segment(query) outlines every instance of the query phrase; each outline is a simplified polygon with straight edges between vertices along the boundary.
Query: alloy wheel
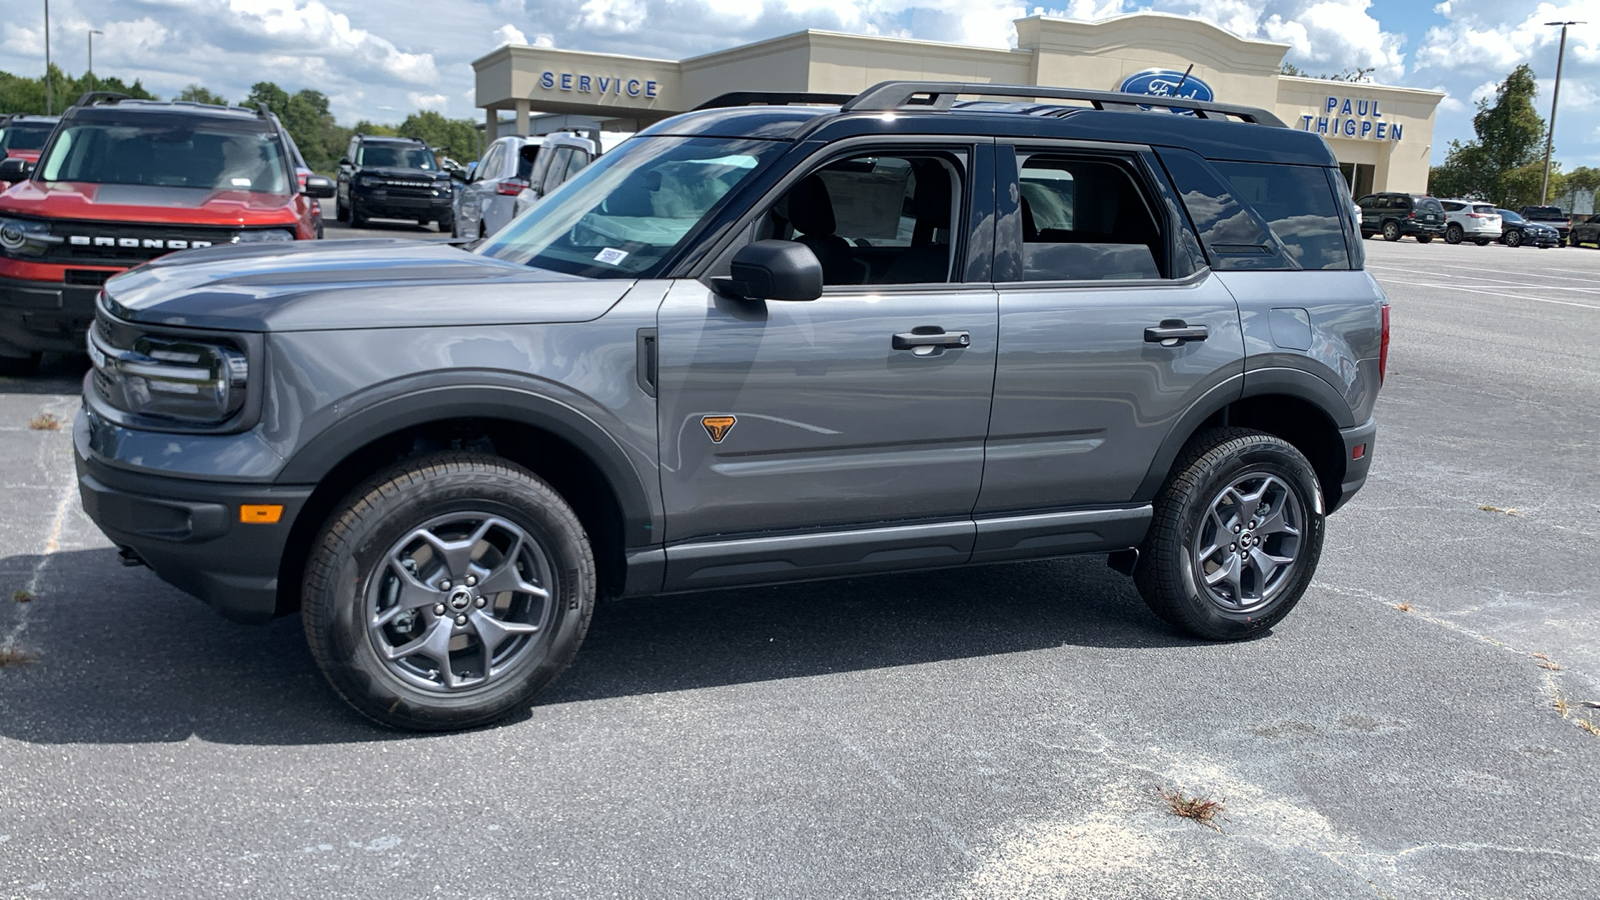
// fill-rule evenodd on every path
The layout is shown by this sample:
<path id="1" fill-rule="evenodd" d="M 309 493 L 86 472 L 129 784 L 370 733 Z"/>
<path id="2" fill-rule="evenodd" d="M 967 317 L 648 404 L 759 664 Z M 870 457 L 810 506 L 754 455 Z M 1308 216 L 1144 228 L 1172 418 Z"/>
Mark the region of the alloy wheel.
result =
<path id="1" fill-rule="evenodd" d="M 1266 606 L 1293 581 L 1306 522 L 1305 508 L 1298 494 L 1279 476 L 1257 472 L 1242 473 L 1216 495 L 1199 521 L 1192 543 L 1194 573 L 1202 595 L 1215 606 L 1230 613 L 1248 612 Z"/>

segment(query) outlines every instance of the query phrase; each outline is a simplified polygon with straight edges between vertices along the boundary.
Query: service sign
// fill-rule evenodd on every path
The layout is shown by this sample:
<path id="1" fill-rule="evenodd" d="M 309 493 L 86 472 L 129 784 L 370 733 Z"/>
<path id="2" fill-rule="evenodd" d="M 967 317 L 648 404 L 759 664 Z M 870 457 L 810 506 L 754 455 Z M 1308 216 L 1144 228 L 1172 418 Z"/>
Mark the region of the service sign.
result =
<path id="1" fill-rule="evenodd" d="M 1118 90 L 1125 93 L 1144 94 L 1159 97 L 1175 97 L 1210 103 L 1215 99 L 1213 90 L 1207 83 L 1192 74 L 1167 69 L 1153 68 L 1136 73 L 1124 79 Z M 1175 113 L 1191 114 L 1186 110 L 1171 109 Z"/>

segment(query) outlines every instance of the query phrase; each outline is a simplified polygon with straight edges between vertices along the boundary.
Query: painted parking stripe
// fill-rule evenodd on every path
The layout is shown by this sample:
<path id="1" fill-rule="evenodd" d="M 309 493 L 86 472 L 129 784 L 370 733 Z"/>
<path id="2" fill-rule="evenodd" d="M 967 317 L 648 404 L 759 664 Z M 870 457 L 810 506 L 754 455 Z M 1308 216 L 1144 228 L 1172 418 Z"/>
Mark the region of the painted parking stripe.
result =
<path id="1" fill-rule="evenodd" d="M 1390 278 L 1380 279 L 1396 284 L 1402 284 L 1412 286 L 1422 286 L 1451 291 L 1479 294 L 1490 296 L 1592 309 L 1600 310 L 1600 305 L 1589 304 L 1535 297 L 1498 291 L 1478 290 L 1464 287 L 1454 284 L 1446 284 L 1435 282 L 1416 282 Z"/>
<path id="2" fill-rule="evenodd" d="M 1476 275 L 1474 279 L 1464 279 L 1471 284 L 1473 280 L 1484 283 L 1480 286 L 1510 287 L 1582 293 L 1600 293 L 1600 287 L 1577 287 L 1506 281 Z M 1369 265 L 1368 269 L 1393 271 L 1416 275 L 1433 276 L 1435 272 L 1423 270 L 1409 269 L 1395 266 Z"/>

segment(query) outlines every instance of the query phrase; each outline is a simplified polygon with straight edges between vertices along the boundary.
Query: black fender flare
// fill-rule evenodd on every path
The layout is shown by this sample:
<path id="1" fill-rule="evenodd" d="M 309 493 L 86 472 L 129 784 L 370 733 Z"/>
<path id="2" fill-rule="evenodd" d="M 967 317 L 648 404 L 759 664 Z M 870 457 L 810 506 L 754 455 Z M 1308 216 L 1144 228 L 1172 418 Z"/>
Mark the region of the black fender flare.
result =
<path id="1" fill-rule="evenodd" d="M 621 445 L 597 423 L 577 409 L 552 397 L 521 387 L 475 384 L 427 387 L 393 396 L 365 407 L 341 419 L 311 439 L 290 458 L 275 480 L 283 484 L 316 484 L 351 453 L 384 436 L 411 427 L 449 419 L 485 418 L 509 421 L 547 431 L 570 443 L 593 463 L 612 488 L 622 512 L 624 546 L 639 547 L 655 544 L 653 513 L 644 484 Z"/>

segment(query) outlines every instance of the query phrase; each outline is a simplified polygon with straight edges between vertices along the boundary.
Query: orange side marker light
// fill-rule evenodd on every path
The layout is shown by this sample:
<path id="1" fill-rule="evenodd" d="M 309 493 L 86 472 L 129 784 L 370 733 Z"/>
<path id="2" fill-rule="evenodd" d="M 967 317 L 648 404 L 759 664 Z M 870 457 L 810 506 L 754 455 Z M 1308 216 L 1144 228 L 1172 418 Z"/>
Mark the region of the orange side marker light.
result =
<path id="1" fill-rule="evenodd" d="M 275 524 L 280 521 L 284 507 L 280 504 L 242 504 L 240 508 L 240 522 L 248 524 Z"/>

